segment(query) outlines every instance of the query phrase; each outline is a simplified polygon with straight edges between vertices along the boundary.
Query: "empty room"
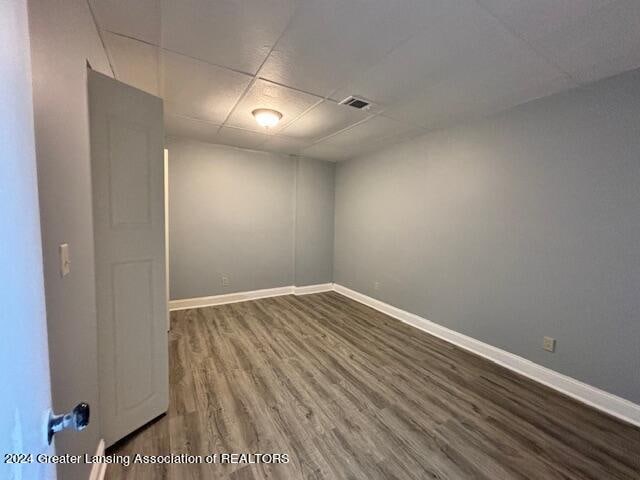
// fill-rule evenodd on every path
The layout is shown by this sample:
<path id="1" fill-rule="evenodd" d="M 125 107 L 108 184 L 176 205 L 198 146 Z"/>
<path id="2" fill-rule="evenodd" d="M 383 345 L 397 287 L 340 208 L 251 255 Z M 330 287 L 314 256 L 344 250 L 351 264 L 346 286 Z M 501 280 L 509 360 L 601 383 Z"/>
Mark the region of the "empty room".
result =
<path id="1" fill-rule="evenodd" d="M 335 479 L 640 480 L 640 1 L 623 0 L 0 0 L 0 480 L 200 480 Z"/>

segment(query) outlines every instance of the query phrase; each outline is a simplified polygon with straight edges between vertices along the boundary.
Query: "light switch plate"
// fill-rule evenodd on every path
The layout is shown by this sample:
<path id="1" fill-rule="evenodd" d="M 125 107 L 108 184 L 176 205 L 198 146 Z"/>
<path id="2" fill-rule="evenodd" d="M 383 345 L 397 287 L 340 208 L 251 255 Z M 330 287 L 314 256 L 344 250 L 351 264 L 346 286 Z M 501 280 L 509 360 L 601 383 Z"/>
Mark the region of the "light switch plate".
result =
<path id="1" fill-rule="evenodd" d="M 550 352 L 554 352 L 555 351 L 556 341 L 554 338 L 550 337 L 543 337 L 543 349 Z"/>
<path id="2" fill-rule="evenodd" d="M 64 277 L 70 273 L 70 260 L 69 245 L 65 243 L 59 246 L 60 268 L 60 272 L 62 277 Z"/>

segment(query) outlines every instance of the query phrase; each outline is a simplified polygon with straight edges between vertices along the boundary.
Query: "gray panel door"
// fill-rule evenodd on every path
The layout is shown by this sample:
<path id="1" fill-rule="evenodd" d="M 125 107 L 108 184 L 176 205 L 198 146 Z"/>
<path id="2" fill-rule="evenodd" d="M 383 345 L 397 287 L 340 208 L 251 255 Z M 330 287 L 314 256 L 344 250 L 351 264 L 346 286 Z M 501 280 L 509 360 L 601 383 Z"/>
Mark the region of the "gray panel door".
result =
<path id="1" fill-rule="evenodd" d="M 101 430 L 107 446 L 112 444 L 168 410 L 168 342 L 166 328 L 167 303 L 165 280 L 163 117 L 162 100 L 96 72 L 89 71 L 90 116 L 97 307 L 98 319 L 99 379 Z"/>

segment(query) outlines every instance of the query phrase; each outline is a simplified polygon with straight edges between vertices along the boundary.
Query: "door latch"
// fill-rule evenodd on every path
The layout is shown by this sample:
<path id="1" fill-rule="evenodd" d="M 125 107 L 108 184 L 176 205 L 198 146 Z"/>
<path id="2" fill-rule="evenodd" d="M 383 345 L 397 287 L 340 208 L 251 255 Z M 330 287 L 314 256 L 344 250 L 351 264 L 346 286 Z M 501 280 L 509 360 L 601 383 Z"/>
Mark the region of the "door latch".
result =
<path id="1" fill-rule="evenodd" d="M 70 412 L 60 415 L 56 415 L 51 412 L 49 416 L 48 427 L 48 441 L 50 445 L 55 433 L 68 429 L 72 429 L 76 431 L 81 431 L 85 429 L 89 423 L 90 417 L 90 408 L 88 403 L 80 403 Z"/>

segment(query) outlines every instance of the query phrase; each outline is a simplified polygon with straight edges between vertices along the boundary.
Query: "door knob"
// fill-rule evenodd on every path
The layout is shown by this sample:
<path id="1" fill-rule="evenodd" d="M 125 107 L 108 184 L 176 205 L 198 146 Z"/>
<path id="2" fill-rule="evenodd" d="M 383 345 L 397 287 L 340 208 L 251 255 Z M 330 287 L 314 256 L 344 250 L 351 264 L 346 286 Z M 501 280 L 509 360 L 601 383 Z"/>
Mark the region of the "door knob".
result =
<path id="1" fill-rule="evenodd" d="M 89 423 L 90 417 L 90 409 L 89 404 L 83 402 L 79 404 L 70 412 L 61 415 L 57 415 L 50 413 L 48 425 L 48 441 L 50 445 L 55 433 L 68 429 L 72 429 L 76 431 L 81 431 L 85 429 Z"/>

